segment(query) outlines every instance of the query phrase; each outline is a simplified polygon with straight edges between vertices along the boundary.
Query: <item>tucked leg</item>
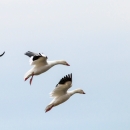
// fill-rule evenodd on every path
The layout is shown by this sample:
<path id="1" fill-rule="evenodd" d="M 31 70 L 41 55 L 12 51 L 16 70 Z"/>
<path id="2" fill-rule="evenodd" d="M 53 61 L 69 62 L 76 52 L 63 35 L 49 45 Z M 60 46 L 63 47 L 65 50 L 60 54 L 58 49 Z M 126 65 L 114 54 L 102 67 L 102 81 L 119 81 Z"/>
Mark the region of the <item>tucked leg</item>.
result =
<path id="1" fill-rule="evenodd" d="M 50 111 L 54 106 L 53 104 L 52 106 L 48 106 L 48 108 L 44 111 L 46 112 Z"/>
<path id="2" fill-rule="evenodd" d="M 34 74 L 32 74 L 32 76 L 30 80 L 30 85 L 31 85 L 33 78 Z"/>
<path id="3" fill-rule="evenodd" d="M 28 77 L 24 79 L 25 81 L 30 77 Z"/>

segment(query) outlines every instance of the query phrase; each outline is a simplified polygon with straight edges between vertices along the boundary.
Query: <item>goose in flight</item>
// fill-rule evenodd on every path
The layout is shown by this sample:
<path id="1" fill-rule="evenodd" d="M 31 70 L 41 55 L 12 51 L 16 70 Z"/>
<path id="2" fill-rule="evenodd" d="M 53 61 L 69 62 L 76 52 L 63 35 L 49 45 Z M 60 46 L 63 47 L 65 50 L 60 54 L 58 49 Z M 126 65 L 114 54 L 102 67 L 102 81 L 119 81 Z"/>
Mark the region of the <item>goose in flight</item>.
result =
<path id="1" fill-rule="evenodd" d="M 48 57 L 42 53 L 39 53 L 39 54 L 29 51 L 24 54 L 27 55 L 29 58 L 30 56 L 30 65 L 32 65 L 32 68 L 25 74 L 24 78 L 25 82 L 31 75 L 30 84 L 31 86 L 32 80 L 34 75 L 38 75 L 45 72 L 55 65 L 60 64 L 68 66 L 70 66 L 66 61 L 62 60 L 48 61 L 48 59 L 47 61 Z"/>
<path id="2" fill-rule="evenodd" d="M 5 53 L 4 51 L 0 56 L 0 57 L 4 55 Z"/>
<path id="3" fill-rule="evenodd" d="M 49 111 L 54 107 L 68 100 L 72 95 L 76 93 L 85 94 L 85 92 L 81 89 L 76 89 L 71 91 L 67 91 L 72 85 L 72 74 L 67 74 L 69 75 L 64 76 L 59 82 L 56 86 L 56 87 L 50 94 L 51 97 L 54 98 L 48 106 L 46 107 L 45 112 L 48 112 Z"/>

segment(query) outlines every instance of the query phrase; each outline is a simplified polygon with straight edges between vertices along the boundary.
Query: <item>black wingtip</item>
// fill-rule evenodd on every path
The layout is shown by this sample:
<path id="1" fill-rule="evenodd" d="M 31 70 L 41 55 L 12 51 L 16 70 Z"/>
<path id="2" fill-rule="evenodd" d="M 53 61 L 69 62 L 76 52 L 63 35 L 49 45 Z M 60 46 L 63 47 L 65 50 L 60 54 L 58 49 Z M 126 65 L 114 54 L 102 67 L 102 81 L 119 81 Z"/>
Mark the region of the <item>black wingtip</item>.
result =
<path id="1" fill-rule="evenodd" d="M 24 55 L 27 55 L 27 52 L 25 52 Z"/>
<path id="2" fill-rule="evenodd" d="M 30 51 L 26 51 L 28 52 L 23 53 L 29 57 L 36 55 L 32 52 Z"/>
<path id="3" fill-rule="evenodd" d="M 72 81 L 72 73 L 71 73 L 67 75 L 66 74 L 66 78 L 70 78 Z"/>
<path id="4" fill-rule="evenodd" d="M 23 54 L 27 55 L 30 51 L 28 51 Z"/>
<path id="5" fill-rule="evenodd" d="M 73 73 L 69 74 L 71 80 L 72 82 L 72 74 Z"/>
<path id="6" fill-rule="evenodd" d="M 0 56 L 0 57 L 4 55 L 5 54 L 5 50 Z"/>
<path id="7" fill-rule="evenodd" d="M 72 79 L 72 74 L 73 73 L 69 74 Z"/>
<path id="8" fill-rule="evenodd" d="M 73 73 L 69 74 L 63 77 L 56 86 L 57 88 L 58 84 L 64 84 L 69 81 L 73 82 L 72 81 L 72 74 Z"/>

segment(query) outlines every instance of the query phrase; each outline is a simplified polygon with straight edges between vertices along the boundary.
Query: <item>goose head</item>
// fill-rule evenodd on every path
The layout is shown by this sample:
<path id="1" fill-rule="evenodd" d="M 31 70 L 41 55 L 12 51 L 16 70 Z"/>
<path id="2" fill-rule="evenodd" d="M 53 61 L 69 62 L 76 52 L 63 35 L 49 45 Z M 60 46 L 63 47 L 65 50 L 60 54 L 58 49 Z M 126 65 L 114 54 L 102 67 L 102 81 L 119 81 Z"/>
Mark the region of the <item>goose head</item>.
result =
<path id="1" fill-rule="evenodd" d="M 68 66 L 70 66 L 66 61 L 62 60 L 61 63 L 62 64 Z"/>
<path id="2" fill-rule="evenodd" d="M 85 94 L 85 92 L 81 89 L 76 89 L 76 93 Z"/>

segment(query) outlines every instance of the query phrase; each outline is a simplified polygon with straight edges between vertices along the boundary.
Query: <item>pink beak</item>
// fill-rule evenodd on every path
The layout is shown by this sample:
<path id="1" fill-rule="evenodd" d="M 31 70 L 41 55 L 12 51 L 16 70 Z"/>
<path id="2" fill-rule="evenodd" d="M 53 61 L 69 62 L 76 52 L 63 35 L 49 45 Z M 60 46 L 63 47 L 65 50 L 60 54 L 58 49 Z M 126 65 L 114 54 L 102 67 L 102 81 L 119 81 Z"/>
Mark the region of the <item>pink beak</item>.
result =
<path id="1" fill-rule="evenodd" d="M 68 63 L 65 65 L 70 66 Z"/>

